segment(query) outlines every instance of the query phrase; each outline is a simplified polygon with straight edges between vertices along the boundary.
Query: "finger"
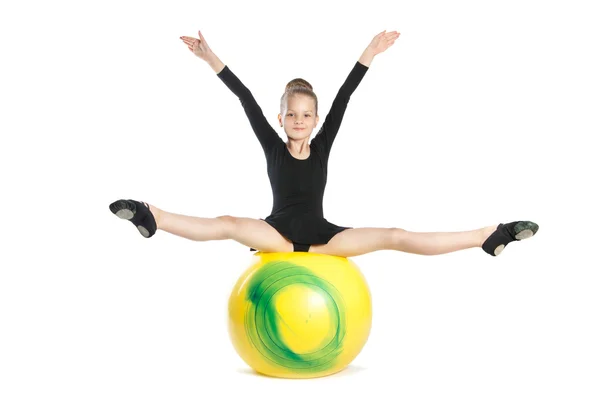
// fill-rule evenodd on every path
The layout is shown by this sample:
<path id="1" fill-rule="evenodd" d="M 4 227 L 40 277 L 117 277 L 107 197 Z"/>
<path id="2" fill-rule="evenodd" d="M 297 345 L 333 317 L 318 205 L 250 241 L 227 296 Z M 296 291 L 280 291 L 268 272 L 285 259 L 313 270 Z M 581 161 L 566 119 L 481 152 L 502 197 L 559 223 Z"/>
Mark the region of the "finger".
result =
<path id="1" fill-rule="evenodd" d="M 206 41 L 205 40 L 203 36 L 200 31 L 200 29 L 198 32 L 200 40 L 202 41 Z"/>
<path id="2" fill-rule="evenodd" d="M 185 43 L 189 46 L 193 46 L 191 47 L 198 46 L 199 46 L 199 42 L 196 38 L 195 40 L 193 40 Z"/>

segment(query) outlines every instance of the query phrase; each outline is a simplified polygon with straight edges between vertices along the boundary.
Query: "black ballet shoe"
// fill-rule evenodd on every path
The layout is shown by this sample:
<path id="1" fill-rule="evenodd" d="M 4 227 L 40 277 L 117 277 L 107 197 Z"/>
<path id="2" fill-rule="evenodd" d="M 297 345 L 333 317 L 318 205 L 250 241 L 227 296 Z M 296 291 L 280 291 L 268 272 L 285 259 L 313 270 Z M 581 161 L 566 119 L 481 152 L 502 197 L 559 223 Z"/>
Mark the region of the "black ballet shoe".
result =
<path id="1" fill-rule="evenodd" d="M 132 200 L 118 200 L 109 205 L 111 212 L 120 218 L 131 221 L 135 225 L 142 236 L 149 238 L 155 234 L 157 227 L 156 222 L 147 204 Z"/>
<path id="2" fill-rule="evenodd" d="M 518 221 L 505 224 L 499 224 L 497 228 L 486 240 L 483 244 L 482 247 L 485 252 L 493 256 L 498 256 L 503 251 L 507 244 L 513 241 L 518 241 L 532 237 L 538 231 L 539 227 L 536 223 L 528 221 Z"/>

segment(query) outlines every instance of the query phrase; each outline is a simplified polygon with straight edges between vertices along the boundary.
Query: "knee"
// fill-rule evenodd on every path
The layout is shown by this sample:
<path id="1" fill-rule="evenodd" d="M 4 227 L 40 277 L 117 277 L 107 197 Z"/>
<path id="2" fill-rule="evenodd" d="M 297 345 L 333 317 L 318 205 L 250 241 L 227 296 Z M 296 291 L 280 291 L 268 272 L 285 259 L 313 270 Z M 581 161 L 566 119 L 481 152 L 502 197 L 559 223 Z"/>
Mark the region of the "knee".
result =
<path id="1" fill-rule="evenodd" d="M 406 237 L 407 231 L 403 229 L 399 228 L 389 228 L 390 235 L 390 240 L 392 244 L 392 246 L 396 246 L 399 244 L 403 243 Z"/>
<path id="2" fill-rule="evenodd" d="M 229 215 L 222 215 L 215 218 L 221 223 L 221 230 L 226 237 L 231 237 L 231 233 L 235 231 L 238 219 L 239 218 Z"/>

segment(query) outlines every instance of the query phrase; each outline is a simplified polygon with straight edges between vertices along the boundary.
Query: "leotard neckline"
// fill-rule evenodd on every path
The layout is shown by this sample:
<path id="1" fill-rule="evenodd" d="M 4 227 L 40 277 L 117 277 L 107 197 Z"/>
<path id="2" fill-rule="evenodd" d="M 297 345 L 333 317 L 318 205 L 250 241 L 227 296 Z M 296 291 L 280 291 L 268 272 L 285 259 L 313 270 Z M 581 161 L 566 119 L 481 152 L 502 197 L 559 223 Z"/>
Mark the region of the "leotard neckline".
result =
<path id="1" fill-rule="evenodd" d="M 298 161 L 308 161 L 312 155 L 313 151 L 312 149 L 311 149 L 308 157 L 304 159 L 300 159 L 292 155 L 289 149 L 288 149 L 286 144 L 284 142 L 285 149 L 288 155 L 292 158 Z"/>

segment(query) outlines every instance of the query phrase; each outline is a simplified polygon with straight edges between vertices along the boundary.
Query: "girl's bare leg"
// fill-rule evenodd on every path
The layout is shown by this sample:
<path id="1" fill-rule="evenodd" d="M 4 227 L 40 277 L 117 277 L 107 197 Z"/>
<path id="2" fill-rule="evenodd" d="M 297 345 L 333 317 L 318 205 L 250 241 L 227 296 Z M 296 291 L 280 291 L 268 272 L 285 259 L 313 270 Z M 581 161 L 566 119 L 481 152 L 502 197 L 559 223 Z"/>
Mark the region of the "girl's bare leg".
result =
<path id="1" fill-rule="evenodd" d="M 157 224 L 157 229 L 195 241 L 223 240 L 232 239 L 246 246 L 265 252 L 293 252 L 293 244 L 266 222 L 262 220 L 242 217 L 224 216 L 209 218 L 182 215 L 164 211 L 149 204 L 150 210 L 155 217 Z"/>
<path id="2" fill-rule="evenodd" d="M 221 216 L 214 218 L 204 218 L 171 213 L 160 209 L 149 204 L 130 200 L 118 200 L 110 205 L 111 211 L 120 218 L 129 220 L 136 226 L 141 234 L 147 238 L 153 236 L 157 229 L 194 241 L 204 241 L 232 239 L 246 246 L 265 252 L 293 252 L 293 244 L 266 222 L 262 220 L 249 218 L 228 216 Z"/>
<path id="3" fill-rule="evenodd" d="M 424 255 L 437 255 L 481 246 L 498 227 L 494 225 L 475 230 L 460 232 L 412 232 L 397 228 L 358 228 L 345 230 L 335 235 L 327 244 L 310 246 L 309 252 L 313 252 L 346 257 L 356 256 L 379 250 L 396 250 L 409 253 Z M 537 230 L 537 225 L 535 231 L 528 235 L 523 235 L 522 239 L 533 236 Z M 495 256 L 499 254 L 505 246 L 498 246 Z"/>

